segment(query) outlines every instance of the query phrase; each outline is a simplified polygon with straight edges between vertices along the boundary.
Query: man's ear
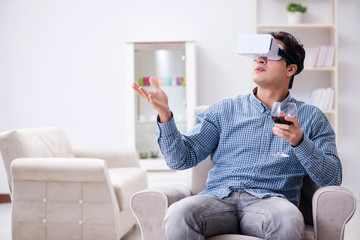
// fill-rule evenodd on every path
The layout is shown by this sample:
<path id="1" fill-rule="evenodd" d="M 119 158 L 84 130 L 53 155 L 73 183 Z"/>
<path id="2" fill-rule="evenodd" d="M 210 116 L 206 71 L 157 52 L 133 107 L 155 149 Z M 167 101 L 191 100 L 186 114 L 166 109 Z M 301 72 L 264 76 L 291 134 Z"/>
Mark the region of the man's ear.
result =
<path id="1" fill-rule="evenodd" d="M 295 64 L 291 64 L 287 66 L 287 76 L 291 77 L 292 76 L 296 73 L 297 69 L 297 65 Z"/>

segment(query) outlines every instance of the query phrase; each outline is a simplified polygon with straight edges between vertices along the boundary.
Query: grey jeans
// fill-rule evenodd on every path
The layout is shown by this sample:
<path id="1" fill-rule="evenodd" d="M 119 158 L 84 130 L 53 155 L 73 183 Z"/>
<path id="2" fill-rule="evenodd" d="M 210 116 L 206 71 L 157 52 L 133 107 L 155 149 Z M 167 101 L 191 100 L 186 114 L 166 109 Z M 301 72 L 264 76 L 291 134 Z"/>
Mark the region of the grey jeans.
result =
<path id="1" fill-rule="evenodd" d="M 303 216 L 296 206 L 284 198 L 274 197 L 260 199 L 243 191 L 234 192 L 224 199 L 220 199 L 214 196 L 206 195 L 198 195 L 185 198 L 175 203 L 168 208 L 164 221 L 165 240 L 203 240 L 207 237 L 222 234 L 239 234 L 253 236 L 265 239 L 283 240 L 299 240 L 303 238 L 305 226 Z"/>

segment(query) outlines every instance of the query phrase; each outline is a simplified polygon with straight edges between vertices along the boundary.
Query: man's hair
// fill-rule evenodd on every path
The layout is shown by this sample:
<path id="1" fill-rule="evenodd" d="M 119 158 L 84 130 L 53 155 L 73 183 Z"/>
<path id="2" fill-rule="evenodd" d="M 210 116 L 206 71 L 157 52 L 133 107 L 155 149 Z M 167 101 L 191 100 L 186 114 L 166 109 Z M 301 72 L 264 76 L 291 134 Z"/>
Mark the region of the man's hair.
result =
<path id="1" fill-rule="evenodd" d="M 279 40 L 283 42 L 285 46 L 285 50 L 287 54 L 288 54 L 296 61 L 297 69 L 297 70 L 290 80 L 289 87 L 287 88 L 291 89 L 293 84 L 294 78 L 294 76 L 300 73 L 303 69 L 304 68 L 305 50 L 302 43 L 292 35 L 290 33 L 279 31 L 281 32 L 272 32 L 268 33 L 271 34 L 274 38 Z M 290 65 L 290 63 L 286 61 L 286 66 Z"/>

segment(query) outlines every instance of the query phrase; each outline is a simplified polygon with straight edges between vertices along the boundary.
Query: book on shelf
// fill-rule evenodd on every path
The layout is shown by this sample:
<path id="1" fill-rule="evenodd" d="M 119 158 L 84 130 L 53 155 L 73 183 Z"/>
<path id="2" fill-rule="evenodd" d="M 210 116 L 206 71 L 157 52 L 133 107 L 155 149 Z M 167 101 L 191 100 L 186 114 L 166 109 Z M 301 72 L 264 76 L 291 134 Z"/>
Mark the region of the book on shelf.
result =
<path id="1" fill-rule="evenodd" d="M 314 89 L 311 91 L 308 103 L 317 107 L 324 111 L 328 111 L 333 109 L 334 105 L 334 100 L 335 94 L 334 89 L 330 88 L 316 88 L 318 89 Z"/>
<path id="2" fill-rule="evenodd" d="M 314 68 L 319 67 L 332 67 L 333 65 L 335 53 L 335 47 L 332 45 L 323 45 L 319 46 L 316 46 L 314 52 L 313 60 L 312 65 Z"/>

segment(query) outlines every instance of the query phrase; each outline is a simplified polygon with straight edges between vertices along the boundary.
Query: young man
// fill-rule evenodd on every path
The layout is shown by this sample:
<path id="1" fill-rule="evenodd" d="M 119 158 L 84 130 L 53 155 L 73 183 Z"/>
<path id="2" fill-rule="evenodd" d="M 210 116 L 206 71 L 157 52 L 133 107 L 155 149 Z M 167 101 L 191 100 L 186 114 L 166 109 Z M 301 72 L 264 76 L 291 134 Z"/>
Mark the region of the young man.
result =
<path id="1" fill-rule="evenodd" d="M 324 114 L 317 108 L 292 98 L 289 92 L 295 75 L 302 71 L 305 54 L 302 44 L 289 33 L 278 32 L 271 34 L 285 51 L 286 55 L 278 60 L 270 60 L 265 57 L 258 57 L 254 62 L 253 80 L 258 86 L 251 94 L 239 96 L 233 99 L 227 99 L 214 103 L 206 110 L 198 115 L 198 124 L 185 135 L 181 135 L 177 129 L 171 112 L 168 105 L 168 98 L 152 78 L 151 83 L 155 91 L 146 90 L 134 84 L 133 89 L 148 101 L 158 112 L 158 141 L 162 152 L 169 167 L 175 169 L 185 169 L 193 167 L 210 155 L 214 167 L 209 173 L 205 190 L 198 195 L 185 198 L 170 206 L 165 217 L 164 226 L 166 239 L 177 240 L 189 239 L 194 240 L 227 233 L 238 233 L 267 239 L 286 240 L 303 239 L 304 219 L 298 208 L 303 177 L 308 174 L 318 186 L 340 185 L 342 178 L 342 166 L 337 154 L 334 131 Z M 298 118 L 286 116 L 286 120 L 292 122 L 292 125 L 274 124 L 271 118 L 270 112 L 273 102 L 291 102 L 296 104 L 298 111 Z M 272 156 L 277 151 L 281 139 L 285 139 L 283 149 L 290 157 Z"/>

